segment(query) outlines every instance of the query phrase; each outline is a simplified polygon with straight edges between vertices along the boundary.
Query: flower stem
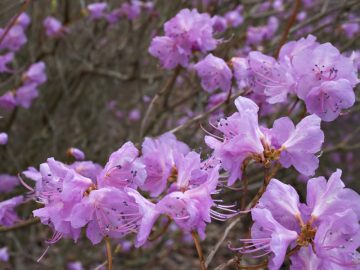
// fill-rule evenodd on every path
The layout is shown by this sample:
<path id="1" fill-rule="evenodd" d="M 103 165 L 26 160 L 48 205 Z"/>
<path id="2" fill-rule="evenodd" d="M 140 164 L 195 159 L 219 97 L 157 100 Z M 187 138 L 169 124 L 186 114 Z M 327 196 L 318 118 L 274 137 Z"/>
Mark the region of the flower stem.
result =
<path id="1" fill-rule="evenodd" d="M 206 270 L 206 267 L 204 258 L 200 243 L 197 233 L 193 231 L 191 234 L 193 238 L 196 249 L 198 254 L 200 265 L 200 269 L 202 270 Z"/>
<path id="2" fill-rule="evenodd" d="M 110 239 L 107 237 L 105 237 L 105 242 L 107 258 L 107 268 L 108 270 L 112 270 L 112 257 L 111 246 Z"/>

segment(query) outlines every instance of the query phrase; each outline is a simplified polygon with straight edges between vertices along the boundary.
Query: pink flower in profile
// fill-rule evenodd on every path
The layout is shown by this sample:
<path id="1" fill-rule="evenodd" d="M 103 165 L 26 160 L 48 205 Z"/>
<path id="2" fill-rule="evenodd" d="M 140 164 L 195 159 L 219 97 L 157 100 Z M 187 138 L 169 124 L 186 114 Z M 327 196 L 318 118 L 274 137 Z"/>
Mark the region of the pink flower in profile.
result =
<path id="1" fill-rule="evenodd" d="M 139 152 L 137 148 L 131 142 L 127 142 L 119 149 L 110 155 L 109 160 L 101 173 L 98 178 L 98 188 L 107 187 L 114 187 L 119 188 L 130 187 L 135 188 L 139 186 L 143 185 L 146 178 L 146 173 L 145 166 L 139 158 Z"/>
<path id="2" fill-rule="evenodd" d="M 15 97 L 15 95 L 14 91 L 9 91 L 7 92 L 1 96 L 0 97 L 0 107 L 5 109 L 7 110 L 11 110 L 15 108 L 17 104 Z"/>
<path id="3" fill-rule="evenodd" d="M 67 30 L 67 28 L 65 28 L 59 20 L 51 16 L 47 16 L 49 17 L 46 17 L 43 23 L 43 25 L 46 31 L 46 35 L 53 38 L 55 37 L 59 37 L 64 34 Z"/>
<path id="4" fill-rule="evenodd" d="M 258 122 L 258 106 L 251 100 L 243 97 L 239 97 L 234 101 L 238 111 L 229 117 L 220 120 L 216 128 L 222 133 L 222 138 L 218 138 L 217 136 L 205 136 L 205 141 L 208 146 L 214 150 L 213 154 L 215 158 L 221 160 L 223 168 L 230 173 L 228 180 L 228 185 L 232 185 L 238 178 L 241 178 L 241 166 L 245 159 L 253 155 L 262 155 L 264 150 L 263 141 L 265 140 L 265 136 L 260 129 Z"/>
<path id="5" fill-rule="evenodd" d="M 67 270 L 84 270 L 82 263 L 78 261 L 74 261 L 76 262 L 71 262 L 67 264 Z"/>
<path id="6" fill-rule="evenodd" d="M 228 12 L 224 15 L 224 17 L 227 21 L 227 24 L 232 27 L 237 27 L 241 25 L 244 21 L 244 18 L 242 14 L 243 7 L 240 4 L 236 9 Z"/>
<path id="7" fill-rule="evenodd" d="M 97 183 L 97 179 L 101 172 L 102 172 L 103 168 L 102 166 L 98 164 L 91 161 L 75 161 L 75 162 L 69 165 L 69 167 L 79 174 L 87 178 L 91 179 L 94 184 Z"/>
<path id="8" fill-rule="evenodd" d="M 33 102 L 39 95 L 39 94 L 36 83 L 30 83 L 22 86 L 16 90 L 15 101 L 16 99 L 16 105 L 20 106 L 26 109 L 30 108 L 30 107 Z"/>
<path id="9" fill-rule="evenodd" d="M 20 220 L 14 209 L 24 201 L 24 200 L 23 196 L 17 196 L 10 199 L 3 201 L 0 202 L 0 225 L 7 227 L 14 225 L 14 224 Z"/>
<path id="10" fill-rule="evenodd" d="M 105 16 L 105 12 L 108 7 L 108 4 L 104 2 L 101 2 L 97 3 L 89 4 L 87 7 L 89 13 L 92 20 L 97 20 L 102 18 Z"/>
<path id="11" fill-rule="evenodd" d="M 67 154 L 72 157 L 79 161 L 81 161 L 85 159 L 85 155 L 83 151 L 77 148 L 72 147 L 67 150 Z"/>
<path id="12" fill-rule="evenodd" d="M 146 137 L 142 145 L 142 155 L 141 159 L 145 166 L 147 174 L 146 180 L 142 186 L 141 184 L 141 189 L 150 192 L 151 196 L 155 197 L 161 194 L 165 189 L 169 179 L 172 176 L 176 176 L 177 172 L 176 162 L 182 155 L 186 155 L 190 150 L 186 144 L 178 141 L 174 135 L 170 133 L 166 133 L 155 139 L 147 138 Z"/>
<path id="13" fill-rule="evenodd" d="M 341 29 L 344 31 L 345 35 L 349 38 L 354 38 L 356 35 L 360 30 L 360 26 L 358 22 L 347 22 L 349 23 L 344 23 L 341 25 Z"/>
<path id="14" fill-rule="evenodd" d="M 31 19 L 27 13 L 23 12 L 23 14 L 22 12 L 18 18 L 17 17 L 16 25 L 17 25 L 21 26 L 25 31 L 26 29 L 30 24 L 31 23 Z"/>
<path id="15" fill-rule="evenodd" d="M 20 25 L 15 25 L 11 27 L 11 28 L 0 45 L 0 50 L 5 49 L 7 49 L 13 52 L 15 52 L 19 50 L 22 46 L 26 44 L 27 40 L 27 38 L 24 32 L 24 28 Z M 0 29 L 0 36 L 2 36 L 5 30 L 1 28 Z"/>
<path id="16" fill-rule="evenodd" d="M 219 176 L 218 172 L 219 166 L 216 167 L 209 170 L 205 177 L 204 182 L 196 187 L 191 188 L 184 191 L 175 191 L 170 193 L 160 200 L 156 206 L 156 208 L 161 214 L 165 214 L 171 217 L 180 228 L 185 232 L 198 231 L 200 238 L 205 239 L 205 232 L 206 224 L 211 222 L 211 218 L 223 221 L 237 213 L 235 211 L 227 207 L 228 206 L 217 205 L 210 195 L 215 194 Z M 217 208 L 226 212 L 225 214 L 219 213 L 211 208 Z M 184 183 L 185 178 L 181 181 L 180 186 Z M 195 173 L 196 169 L 191 170 Z"/>
<path id="17" fill-rule="evenodd" d="M 301 173 L 308 176 L 314 174 L 318 166 L 319 160 L 315 153 L 319 152 L 324 141 L 324 134 L 320 127 L 321 119 L 315 115 L 310 115 L 301 120 L 295 127 L 292 121 L 287 116 L 276 120 L 271 130 L 272 142 L 274 146 L 279 148 L 281 152 L 279 162 L 286 168 L 293 166 Z"/>
<path id="18" fill-rule="evenodd" d="M 40 61 L 42 62 L 38 62 L 31 65 L 28 69 L 23 75 L 23 80 L 26 85 L 30 84 L 39 85 L 44 83 L 45 81 L 46 83 L 47 77 L 45 71 L 46 67 L 44 62 Z"/>
<path id="19" fill-rule="evenodd" d="M 4 248 L 0 248 L 0 261 L 7 262 L 9 260 L 9 256 L 8 252 L 7 247 L 2 247 Z"/>
<path id="20" fill-rule="evenodd" d="M 213 16 L 211 20 L 212 20 L 213 29 L 215 33 L 219 33 L 224 32 L 227 28 L 227 22 L 226 18 L 223 17 L 218 15 L 214 15 L 216 16 Z"/>
<path id="21" fill-rule="evenodd" d="M 1 132 L 0 135 L 0 145 L 6 145 L 8 142 L 8 134 L 4 132 Z"/>
<path id="22" fill-rule="evenodd" d="M 13 71 L 7 66 L 7 65 L 12 62 L 14 57 L 14 53 L 12 52 L 10 52 L 3 55 L 0 55 L 0 73 L 9 73 Z"/>
<path id="23" fill-rule="evenodd" d="M 224 60 L 220 58 L 216 57 L 210 54 L 203 59 L 197 63 L 194 67 L 201 79 L 201 84 L 204 90 L 211 92 L 219 88 L 225 92 L 229 91 L 231 87 L 232 73 L 230 69 Z"/>
<path id="24" fill-rule="evenodd" d="M 134 109 L 129 112 L 128 119 L 133 122 L 135 122 L 139 121 L 141 117 L 141 113 L 139 109 L 136 108 Z"/>
<path id="25" fill-rule="evenodd" d="M 0 193 L 4 193 L 11 192 L 14 188 L 20 184 L 18 177 L 6 174 L 0 174 Z"/>
<path id="26" fill-rule="evenodd" d="M 140 16 L 141 15 L 141 11 L 142 1 L 132 0 L 131 1 L 130 3 L 123 3 L 120 8 L 123 15 L 124 15 L 130 20 L 134 20 Z"/>

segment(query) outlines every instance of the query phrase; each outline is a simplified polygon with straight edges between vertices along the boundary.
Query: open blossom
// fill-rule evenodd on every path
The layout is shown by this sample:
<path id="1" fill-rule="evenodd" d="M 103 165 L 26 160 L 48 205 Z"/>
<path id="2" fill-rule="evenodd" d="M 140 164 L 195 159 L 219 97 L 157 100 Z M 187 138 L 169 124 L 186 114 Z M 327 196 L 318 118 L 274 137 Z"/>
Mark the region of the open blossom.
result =
<path id="1" fill-rule="evenodd" d="M 188 48 L 192 50 L 198 50 L 204 52 L 215 49 L 217 44 L 217 40 L 213 36 L 213 31 L 212 24 L 210 16 L 206 13 L 200 13 L 195 9 L 191 10 L 187 9 L 183 9 L 172 19 L 165 23 L 164 28 L 166 36 L 176 39 L 180 43 L 183 48 Z"/>
<path id="2" fill-rule="evenodd" d="M 138 157 L 139 153 L 138 149 L 130 142 L 127 142 L 119 149 L 110 155 L 109 160 L 101 173 L 98 178 L 98 187 L 114 187 L 119 188 L 130 187 L 135 188 L 142 185 L 146 178 L 146 173 L 145 166 Z"/>
<path id="3" fill-rule="evenodd" d="M 0 174 L 0 193 L 4 193 L 11 192 L 14 188 L 20 184 L 18 178 L 18 177 L 6 174 Z"/>
<path id="4" fill-rule="evenodd" d="M 165 32 L 165 36 L 157 36 L 153 39 L 149 48 L 149 53 L 154 56 L 160 59 L 160 61 L 163 67 L 168 69 L 172 69 L 179 65 L 187 68 L 192 51 L 200 51 L 204 53 L 216 48 L 218 41 L 213 36 L 213 26 L 211 17 L 206 13 L 200 13 L 195 9 L 191 10 L 187 9 L 183 9 L 172 19 L 165 23 L 164 28 Z"/>
<path id="5" fill-rule="evenodd" d="M 286 117 L 276 120 L 272 129 L 268 129 L 264 127 L 260 127 L 258 121 L 258 114 L 259 108 L 251 99 L 240 97 L 234 101 L 238 111 L 227 118 L 221 119 L 215 128 L 222 133 L 223 138 L 216 135 L 205 137 L 205 143 L 214 150 L 213 155 L 216 159 L 220 160 L 222 168 L 229 172 L 228 185 L 232 185 L 242 175 L 242 166 L 245 160 L 254 160 L 266 166 L 272 161 L 277 160 L 286 168 L 294 166 L 296 170 L 305 175 L 313 175 L 318 166 L 319 161 L 316 153 L 320 151 L 324 139 L 324 135 L 320 127 L 320 118 L 315 115 L 309 116 L 300 121 L 296 128 L 290 119 Z"/>
<path id="6" fill-rule="evenodd" d="M 356 100 L 353 92 L 353 88 L 358 82 L 355 68 L 350 58 L 344 56 L 333 46 L 329 43 L 320 44 L 316 42 L 312 36 L 282 48 L 287 52 L 280 52 L 280 58 L 287 60 L 287 64 L 292 70 L 297 79 L 297 86 L 296 93 L 300 99 L 304 99 L 308 112 L 317 114 L 323 121 L 332 121 L 339 115 L 342 109 L 346 109 L 352 106 Z"/>
<path id="7" fill-rule="evenodd" d="M 319 152 L 324 141 L 324 134 L 320 127 L 321 119 L 315 115 L 310 115 L 301 120 L 295 127 L 292 121 L 287 116 L 276 120 L 271 131 L 273 142 L 276 146 L 278 146 L 281 152 L 279 162 L 286 168 L 293 166 L 301 173 L 305 175 L 313 175 L 319 163 L 316 153 Z"/>
<path id="8" fill-rule="evenodd" d="M 149 53 L 155 57 L 159 58 L 160 62 L 163 67 L 168 69 L 172 69 L 179 65 L 186 67 L 188 64 L 191 53 L 188 49 L 183 48 L 172 38 L 165 36 L 157 37 L 153 39 L 149 48 Z"/>
<path id="9" fill-rule="evenodd" d="M 254 223 L 251 230 L 251 239 L 242 239 L 245 246 L 235 249 L 242 253 L 247 254 L 261 253 L 259 256 L 270 255 L 269 269 L 274 270 L 280 269 L 288 249 L 297 245 L 300 249 L 290 258 L 292 263 L 291 269 L 356 269 L 360 262 L 360 255 L 357 251 L 360 241 L 360 227 L 359 223 L 360 217 L 360 196 L 355 192 L 344 187 L 341 177 L 341 171 L 337 170 L 330 178 L 328 183 L 324 177 L 315 178 L 308 180 L 306 204 L 302 204 L 295 189 L 289 185 L 284 184 L 275 179 L 271 180 L 266 191 L 261 198 L 256 208 L 251 210 Z"/>
<path id="10" fill-rule="evenodd" d="M 41 164 L 39 172 L 32 170 L 23 174 L 35 180 L 35 196 L 38 202 L 42 203 L 44 207 L 33 211 L 34 216 L 39 217 L 42 223 L 48 225 L 52 226 L 55 231 L 54 237 L 50 242 L 55 242 L 63 236 L 72 238 L 76 241 L 80 234 L 80 230 L 71 226 L 70 216 L 73 208 L 82 198 L 85 191 L 93 185 L 93 182 L 89 179 L 78 174 L 72 169 L 58 161 L 54 160 L 53 158 L 49 158 L 46 163 Z"/>
<path id="11" fill-rule="evenodd" d="M 11 226 L 13 225 L 20 220 L 14 209 L 24 201 L 24 200 L 23 196 L 19 196 L 3 201 L 0 202 L 0 225 L 5 226 Z"/>
<path id="12" fill-rule="evenodd" d="M 109 236 L 113 238 L 119 238 L 133 232 L 138 231 L 138 239 L 137 244 L 141 245 L 145 242 L 158 215 L 153 204 L 142 197 L 139 193 L 134 190 L 127 188 L 124 190 L 109 187 L 91 191 L 89 195 L 84 197 L 80 203 L 75 206 L 72 212 L 71 221 L 72 226 L 76 228 L 80 228 L 87 225 L 86 235 L 91 240 L 93 244 L 99 243 L 105 236 Z"/>
<path id="13" fill-rule="evenodd" d="M 141 189 L 150 192 L 150 195 L 156 197 L 164 191 L 170 177 L 176 176 L 172 174 L 177 174 L 176 162 L 182 155 L 186 155 L 190 150 L 187 145 L 177 140 L 173 134 L 169 133 L 166 133 L 155 139 L 147 138 L 146 137 L 142 145 L 142 157 L 141 159 L 145 166 L 147 174 L 146 180 L 142 186 L 141 184 Z"/>
<path id="14" fill-rule="evenodd" d="M 197 63 L 194 67 L 201 79 L 201 84 L 204 90 L 211 92 L 219 88 L 225 92 L 229 91 L 231 87 L 232 73 L 230 69 L 224 60 L 213 55 L 209 53 L 204 59 Z"/>
<path id="15" fill-rule="evenodd" d="M 234 57 L 232 60 L 235 78 L 239 87 L 248 87 L 253 90 L 256 94 L 260 94 L 265 96 L 268 103 L 272 104 L 287 101 L 288 94 L 294 92 L 296 83 L 292 74 L 287 68 L 281 65 L 272 57 L 268 56 L 256 51 L 250 52 L 247 58 Z"/>
<path id="16" fill-rule="evenodd" d="M 47 16 L 49 17 L 46 17 L 43 23 L 43 25 L 46 31 L 46 35 L 49 37 L 58 37 L 62 35 L 63 33 L 67 31 L 67 30 L 62 24 L 59 20 L 51 16 Z"/>

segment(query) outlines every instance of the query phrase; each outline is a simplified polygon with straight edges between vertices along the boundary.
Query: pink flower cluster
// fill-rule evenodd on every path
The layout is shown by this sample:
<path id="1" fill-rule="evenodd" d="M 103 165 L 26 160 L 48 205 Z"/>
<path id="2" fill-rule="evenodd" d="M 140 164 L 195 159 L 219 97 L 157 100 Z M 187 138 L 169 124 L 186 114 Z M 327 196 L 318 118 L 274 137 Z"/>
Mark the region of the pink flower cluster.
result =
<path id="1" fill-rule="evenodd" d="M 324 121 L 332 121 L 338 117 L 342 109 L 350 108 L 355 103 L 355 95 L 353 89 L 359 81 L 357 77 L 357 69 L 350 58 L 344 56 L 333 46 L 329 43 L 321 44 L 317 42 L 315 37 L 311 35 L 298 41 L 289 42 L 281 48 L 278 61 L 272 57 L 265 55 L 260 52 L 250 52 L 247 58 L 232 58 L 236 78 L 240 86 L 246 85 L 251 88 L 254 92 L 260 93 L 266 96 L 268 102 L 272 104 L 287 101 L 288 94 L 294 94 L 300 99 L 304 101 L 308 112 L 318 115 Z"/>
<path id="2" fill-rule="evenodd" d="M 201 161 L 199 154 L 191 151 L 184 143 L 177 141 L 173 134 L 167 133 L 155 139 L 146 138 L 142 146 L 141 157 L 137 148 L 130 142 L 125 143 L 121 148 L 110 155 L 109 160 L 104 168 L 89 161 L 80 161 L 67 165 L 51 158 L 41 165 L 39 171 L 34 168 L 30 168 L 23 174 L 35 181 L 34 198 L 44 206 L 34 211 L 34 216 L 39 217 L 42 223 L 51 226 L 55 232 L 49 243 L 54 243 L 62 237 L 69 237 L 77 241 L 82 228 L 86 227 L 86 234 L 93 244 L 99 243 L 104 237 L 121 238 L 130 233 L 137 233 L 136 246 L 141 246 L 146 242 L 156 220 L 162 214 L 172 218 L 180 228 L 188 232 L 197 230 L 204 239 L 206 223 L 210 223 L 211 217 L 223 221 L 237 212 L 212 200 L 211 194 L 215 194 L 219 176 L 218 172 L 219 166 L 214 164 L 210 161 Z M 146 191 L 150 193 L 152 200 L 146 199 L 138 190 Z M 212 209 L 216 207 L 226 214 L 220 213 Z"/>

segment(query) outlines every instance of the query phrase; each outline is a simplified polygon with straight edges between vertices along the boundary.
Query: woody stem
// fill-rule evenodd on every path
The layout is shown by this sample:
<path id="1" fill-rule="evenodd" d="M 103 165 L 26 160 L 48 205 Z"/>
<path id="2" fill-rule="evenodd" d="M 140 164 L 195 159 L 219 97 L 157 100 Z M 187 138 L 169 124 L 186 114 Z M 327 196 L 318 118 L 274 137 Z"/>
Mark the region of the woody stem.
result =
<path id="1" fill-rule="evenodd" d="M 197 233 L 193 231 L 191 234 L 193 238 L 194 243 L 198 254 L 200 265 L 200 269 L 202 270 L 206 270 L 206 267 L 204 258 L 200 243 Z"/>
<path id="2" fill-rule="evenodd" d="M 112 270 L 112 256 L 111 245 L 109 237 L 105 237 L 105 242 L 107 258 L 107 270 Z"/>

